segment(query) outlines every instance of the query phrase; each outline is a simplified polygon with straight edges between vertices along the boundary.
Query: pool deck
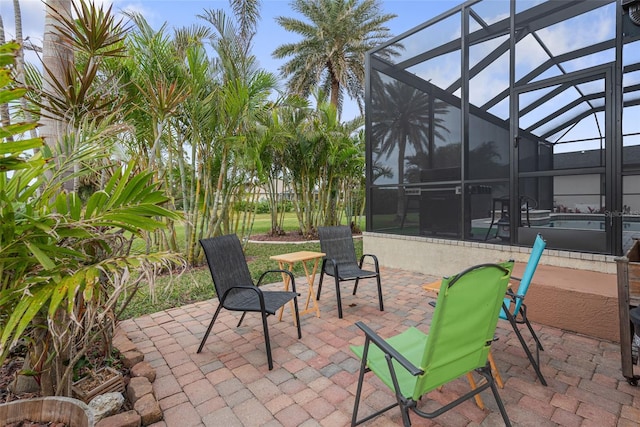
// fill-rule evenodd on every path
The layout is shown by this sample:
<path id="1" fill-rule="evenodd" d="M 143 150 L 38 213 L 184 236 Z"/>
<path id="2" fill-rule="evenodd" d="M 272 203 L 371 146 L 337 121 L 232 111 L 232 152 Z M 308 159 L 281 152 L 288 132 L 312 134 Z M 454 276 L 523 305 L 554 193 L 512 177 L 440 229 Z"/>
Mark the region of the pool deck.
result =
<path id="1" fill-rule="evenodd" d="M 349 344 L 362 344 L 365 338 L 354 323 L 362 320 L 385 338 L 413 325 L 428 333 L 433 308 L 427 303 L 435 297 L 420 287 L 438 277 L 388 268 L 382 270 L 385 312 L 378 311 L 374 280 L 361 282 L 356 296 L 352 296 L 348 282 L 342 288 L 344 319 L 338 319 L 333 282 L 325 282 L 320 303 L 321 319 L 312 314 L 301 317 L 302 339 L 298 339 L 288 310 L 280 323 L 275 316 L 268 319 L 275 369 L 268 370 L 260 317 L 249 313 L 240 329 L 235 327 L 241 314 L 223 310 L 202 352 L 197 355 L 196 350 L 217 305 L 217 298 L 121 322 L 121 327 L 158 373 L 153 388 L 165 418 L 153 427 L 238 426 L 344 426 L 350 423 L 360 362 L 349 350 Z M 541 354 L 541 369 L 549 385 L 545 387 L 540 384 L 509 324 L 499 320 L 492 352 L 505 384 L 500 392 L 513 426 L 636 426 L 640 424 L 640 388 L 629 385 L 621 373 L 619 344 L 534 324 L 545 349 Z M 503 424 L 490 391 L 481 394 L 487 408 L 481 411 L 471 400 L 433 420 L 425 420 L 412 413 L 413 426 L 499 426 Z M 360 414 L 365 415 L 392 402 L 394 396 L 381 382 L 367 375 Z M 468 384 L 463 377 L 430 394 L 421 402 L 428 409 L 468 390 Z M 395 408 L 363 425 L 374 427 L 401 425 L 399 410 Z M 307 290 L 303 278 L 297 278 L 298 291 Z M 281 289 L 282 283 L 267 285 L 267 289 Z"/>

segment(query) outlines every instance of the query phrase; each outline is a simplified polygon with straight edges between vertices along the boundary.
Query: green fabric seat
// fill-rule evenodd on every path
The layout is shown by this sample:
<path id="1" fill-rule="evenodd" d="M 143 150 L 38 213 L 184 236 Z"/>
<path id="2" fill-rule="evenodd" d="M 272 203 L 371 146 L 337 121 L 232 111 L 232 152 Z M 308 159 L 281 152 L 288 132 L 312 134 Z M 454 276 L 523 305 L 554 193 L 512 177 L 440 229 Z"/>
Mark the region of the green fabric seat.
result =
<path id="1" fill-rule="evenodd" d="M 510 425 L 508 418 L 489 368 L 487 359 L 513 266 L 513 261 L 500 264 L 485 264 L 472 267 L 455 276 L 443 279 L 428 335 L 414 327 L 387 339 L 380 338 L 371 328 L 361 322 L 355 323 L 365 334 L 365 343 L 361 346 L 351 346 L 352 350 L 362 361 L 352 421 L 352 425 L 360 424 L 396 406 L 400 406 L 404 425 L 410 426 L 409 409 L 424 418 L 434 418 L 488 388 L 492 390 L 505 424 Z M 487 379 L 486 383 L 431 413 L 424 412 L 416 407 L 417 403 L 423 395 L 474 370 Z M 365 372 L 374 372 L 396 395 L 396 402 L 376 413 L 357 421 L 357 414 Z"/>

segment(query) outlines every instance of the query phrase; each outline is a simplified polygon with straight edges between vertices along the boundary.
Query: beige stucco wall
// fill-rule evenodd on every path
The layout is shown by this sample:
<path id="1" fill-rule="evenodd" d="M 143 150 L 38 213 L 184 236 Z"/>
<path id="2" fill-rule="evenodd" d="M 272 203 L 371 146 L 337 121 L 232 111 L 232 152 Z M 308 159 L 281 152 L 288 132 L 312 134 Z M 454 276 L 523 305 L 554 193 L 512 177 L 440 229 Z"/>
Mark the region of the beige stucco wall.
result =
<path id="1" fill-rule="evenodd" d="M 534 322 L 611 341 L 619 341 L 619 322 L 616 271 L 616 265 L 613 256 L 553 250 L 545 250 L 526 298 L 529 318 Z M 513 259 L 517 262 L 513 276 L 520 276 L 529 257 L 530 248 L 407 236 L 392 235 L 376 233 L 363 233 L 363 252 L 377 255 L 381 266 L 419 272 L 434 276 L 445 276 L 454 274 L 476 264 Z"/>
<path id="2" fill-rule="evenodd" d="M 481 263 L 502 261 L 511 259 L 525 263 L 529 258 L 530 248 L 509 246 L 475 242 L 467 242 L 423 237 L 363 232 L 363 253 L 372 253 L 376 255 L 383 266 L 418 272 L 436 276 L 444 276 L 454 274 L 470 266 Z M 546 250 L 539 264 L 616 274 L 616 267 L 613 256 L 554 250 Z"/>

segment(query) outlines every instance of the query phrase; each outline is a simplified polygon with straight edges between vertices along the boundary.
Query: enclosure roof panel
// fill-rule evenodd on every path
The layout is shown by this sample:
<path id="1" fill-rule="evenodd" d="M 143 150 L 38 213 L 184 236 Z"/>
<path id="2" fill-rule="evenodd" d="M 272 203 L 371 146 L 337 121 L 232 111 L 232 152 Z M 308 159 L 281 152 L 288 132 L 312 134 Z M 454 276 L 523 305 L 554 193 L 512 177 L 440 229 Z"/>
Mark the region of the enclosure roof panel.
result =
<path id="1" fill-rule="evenodd" d="M 391 68 L 406 71 L 459 97 L 465 94 L 471 104 L 491 113 L 503 120 L 509 120 L 508 99 L 514 89 L 564 76 L 573 72 L 614 65 L 619 59 L 616 54 L 622 50 L 623 64 L 624 106 L 638 105 L 640 78 L 640 29 L 637 35 L 626 33 L 619 38 L 619 4 L 614 0 L 517 0 L 513 3 L 504 1 L 470 0 L 412 29 L 371 51 L 370 54 L 387 62 Z M 604 103 L 604 88 L 591 85 L 587 82 L 576 81 L 555 90 L 566 93 L 563 100 L 550 109 L 550 100 L 558 93 L 551 90 L 539 99 L 520 104 L 519 116 L 526 117 L 527 129 L 540 137 L 561 134 L 585 118 L 600 112 Z M 515 46 L 514 55 L 513 86 L 510 85 L 511 46 Z M 468 12 L 468 34 L 463 38 L 464 20 Z M 621 39 L 623 43 L 622 49 L 617 44 Z M 511 16 L 512 7 L 517 14 Z"/>

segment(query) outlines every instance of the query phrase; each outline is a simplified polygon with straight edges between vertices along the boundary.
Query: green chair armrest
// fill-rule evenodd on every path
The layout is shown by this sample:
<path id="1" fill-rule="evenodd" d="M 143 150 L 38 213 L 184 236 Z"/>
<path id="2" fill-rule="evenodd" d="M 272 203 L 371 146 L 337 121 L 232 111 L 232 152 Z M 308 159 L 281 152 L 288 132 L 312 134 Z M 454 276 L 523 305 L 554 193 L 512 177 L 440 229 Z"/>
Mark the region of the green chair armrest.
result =
<path id="1" fill-rule="evenodd" d="M 421 375 L 425 372 L 413 364 L 378 335 L 363 322 L 359 321 L 354 324 L 364 332 L 367 339 L 371 341 L 388 357 L 394 359 L 405 369 L 412 375 L 415 376 Z"/>

